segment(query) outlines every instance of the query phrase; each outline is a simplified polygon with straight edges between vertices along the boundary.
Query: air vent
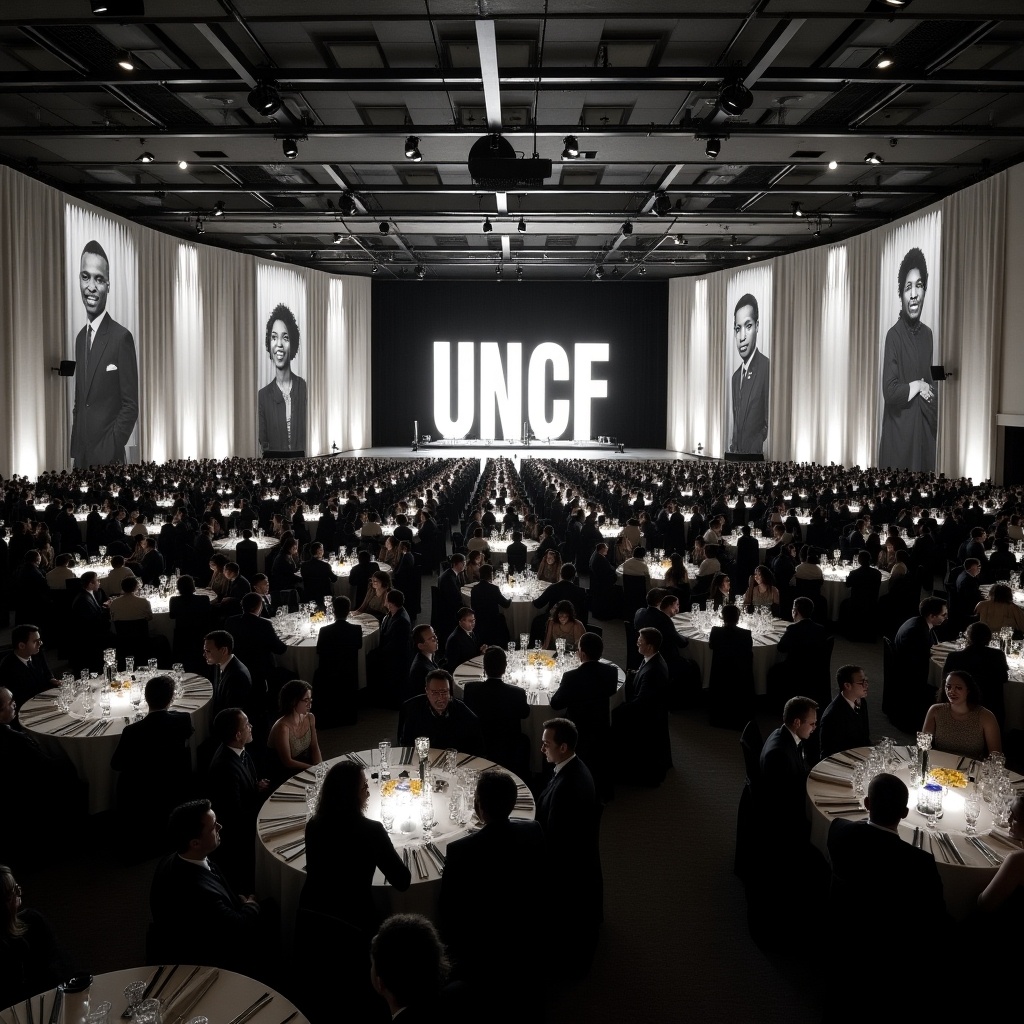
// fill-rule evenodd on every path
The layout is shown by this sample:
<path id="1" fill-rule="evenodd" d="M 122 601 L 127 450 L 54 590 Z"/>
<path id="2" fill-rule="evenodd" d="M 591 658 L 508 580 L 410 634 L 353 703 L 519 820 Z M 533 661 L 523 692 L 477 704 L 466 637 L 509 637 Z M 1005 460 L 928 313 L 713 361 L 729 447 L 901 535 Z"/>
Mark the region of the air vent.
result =
<path id="1" fill-rule="evenodd" d="M 440 186 L 441 180 L 435 167 L 421 167 L 409 168 L 402 166 L 395 166 L 395 172 L 405 185 L 417 187 Z"/>
<path id="2" fill-rule="evenodd" d="M 599 184 L 603 173 L 604 167 L 588 168 L 581 168 L 563 164 L 560 183 L 567 186 L 595 186 Z"/>
<path id="3" fill-rule="evenodd" d="M 121 171 L 111 168 L 85 168 L 86 172 L 92 177 L 102 182 L 114 184 L 134 184 L 134 179 Z"/>
<path id="4" fill-rule="evenodd" d="M 412 123 L 408 110 L 403 104 L 396 106 L 374 106 L 356 107 L 359 115 L 365 125 L 374 126 L 404 126 Z"/>
<path id="5" fill-rule="evenodd" d="M 324 47 L 339 68 L 383 68 L 387 66 L 379 44 L 375 41 L 339 40 L 335 41 L 324 41 Z"/>
<path id="6" fill-rule="evenodd" d="M 465 249 L 469 247 L 466 235 L 436 235 L 434 238 L 435 244 L 438 248 L 447 249 Z"/>
<path id="7" fill-rule="evenodd" d="M 791 154 L 790 159 L 816 159 L 821 157 L 824 151 L 798 150 Z"/>
<path id="8" fill-rule="evenodd" d="M 225 152 L 218 150 L 198 150 L 194 152 L 196 157 L 204 159 L 227 159 L 227 155 Z"/>
<path id="9" fill-rule="evenodd" d="M 502 126 L 524 126 L 531 123 L 532 115 L 531 107 L 525 105 L 515 106 L 502 105 Z M 465 127 L 481 128 L 487 126 L 487 115 L 485 106 L 463 106 L 458 109 L 459 124 Z"/>
<path id="10" fill-rule="evenodd" d="M 548 235 L 546 239 L 546 246 L 549 248 L 557 248 L 564 249 L 575 248 L 578 240 L 578 236 L 570 235 Z"/>
<path id="11" fill-rule="evenodd" d="M 586 126 L 602 127 L 607 126 L 626 125 L 632 110 L 632 106 L 584 106 L 582 113 L 582 124 Z"/>

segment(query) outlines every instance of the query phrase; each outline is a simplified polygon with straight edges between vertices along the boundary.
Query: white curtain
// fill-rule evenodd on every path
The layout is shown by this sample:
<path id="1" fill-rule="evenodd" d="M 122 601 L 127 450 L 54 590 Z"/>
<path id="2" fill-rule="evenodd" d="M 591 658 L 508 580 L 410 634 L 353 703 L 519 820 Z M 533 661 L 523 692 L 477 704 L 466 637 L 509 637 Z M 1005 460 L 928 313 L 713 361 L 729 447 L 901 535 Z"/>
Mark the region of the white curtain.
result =
<path id="1" fill-rule="evenodd" d="M 201 414 L 203 399 L 202 391 L 195 386 L 195 370 L 203 364 L 203 349 L 204 297 L 200 285 L 198 251 L 196 245 L 178 244 L 174 305 L 174 339 L 173 348 L 175 359 L 173 378 L 177 395 L 174 438 L 176 451 L 183 453 L 198 453 L 201 449 L 200 442 Z"/>
<path id="2" fill-rule="evenodd" d="M 370 369 L 371 341 L 371 280 L 364 277 L 347 277 L 342 279 L 343 287 L 341 314 L 341 354 L 340 371 L 333 386 L 341 412 L 341 437 L 337 442 L 341 450 L 356 450 L 372 446 Z M 330 336 L 333 344 L 338 335 L 336 322 L 332 322 Z"/>
<path id="3" fill-rule="evenodd" d="M 846 246 L 834 246 L 827 250 L 826 280 L 822 298 L 821 325 L 821 352 L 817 393 L 826 397 L 828 415 L 823 418 L 822 448 L 824 461 L 842 463 L 846 450 L 846 422 L 850 391 L 849 387 L 837 387 L 836 383 L 846 379 L 850 346 L 850 324 L 849 317 L 850 295 Z"/>

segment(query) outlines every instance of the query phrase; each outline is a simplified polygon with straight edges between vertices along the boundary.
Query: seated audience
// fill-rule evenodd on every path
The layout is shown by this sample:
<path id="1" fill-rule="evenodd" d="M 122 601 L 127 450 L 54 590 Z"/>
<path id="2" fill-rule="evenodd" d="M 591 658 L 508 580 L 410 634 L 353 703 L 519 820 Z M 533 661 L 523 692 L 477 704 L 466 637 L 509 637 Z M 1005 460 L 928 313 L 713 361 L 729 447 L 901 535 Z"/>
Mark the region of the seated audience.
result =
<path id="1" fill-rule="evenodd" d="M 817 730 L 820 757 L 824 758 L 844 750 L 870 745 L 870 736 L 867 701 L 868 679 L 862 668 L 854 665 L 844 665 L 837 671 L 836 678 L 839 692 L 822 713 Z"/>
<path id="2" fill-rule="evenodd" d="M 530 716 L 526 691 L 521 687 L 505 683 L 502 678 L 507 666 L 507 654 L 499 647 L 491 646 L 483 653 L 484 680 L 466 682 L 464 689 L 464 703 L 478 718 L 483 731 L 486 756 L 516 774 L 522 774 L 528 770 L 528 741 L 522 732 L 520 722 Z"/>
<path id="3" fill-rule="evenodd" d="M 453 697 L 454 682 L 450 672 L 437 668 L 426 675 L 424 693 L 405 702 L 400 712 L 398 742 L 404 746 L 413 746 L 417 736 L 429 736 L 431 748 L 451 748 L 483 756 L 486 748 L 481 722 L 464 702 Z"/>
<path id="4" fill-rule="evenodd" d="M 439 1004 L 448 972 L 447 956 L 434 925 L 423 916 L 411 914 L 395 914 L 386 920 L 373 938 L 370 949 L 371 962 L 370 979 L 374 989 L 385 1002 L 392 1020 L 401 1017 L 420 1022 L 449 1019 Z"/>
<path id="5" fill-rule="evenodd" d="M 998 723 L 993 713 L 983 706 L 981 690 L 971 675 L 963 670 L 956 670 L 946 676 L 939 703 L 933 704 L 926 715 L 922 731 L 933 734 L 933 747 L 938 750 L 982 760 L 993 752 L 1002 750 L 1002 742 Z"/>
<path id="6" fill-rule="evenodd" d="M 312 685 L 302 680 L 291 680 L 282 687 L 279 695 L 278 708 L 280 716 L 270 729 L 267 745 L 271 753 L 271 780 L 275 784 L 323 760 L 317 737 L 315 717 L 311 712 L 312 700 Z"/>

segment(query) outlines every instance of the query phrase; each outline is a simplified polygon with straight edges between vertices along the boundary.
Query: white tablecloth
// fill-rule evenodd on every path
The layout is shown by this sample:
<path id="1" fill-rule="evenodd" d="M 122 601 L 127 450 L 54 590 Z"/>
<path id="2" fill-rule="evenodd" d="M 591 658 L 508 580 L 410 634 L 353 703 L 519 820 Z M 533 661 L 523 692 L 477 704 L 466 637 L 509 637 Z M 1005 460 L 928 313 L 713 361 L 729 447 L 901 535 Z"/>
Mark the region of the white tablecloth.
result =
<path id="1" fill-rule="evenodd" d="M 109 767 L 125 723 L 125 716 L 131 721 L 136 715 L 127 692 L 122 691 L 112 695 L 108 725 L 92 735 L 88 735 L 103 719 L 99 701 L 95 701 L 92 711 L 87 717 L 79 697 L 68 713 L 60 713 L 54 705 L 57 690 L 49 690 L 27 702 L 19 711 L 20 722 L 46 752 L 56 755 L 62 752 L 68 756 L 80 777 L 88 784 L 89 811 L 92 815 L 115 807 L 117 773 Z M 194 730 L 190 743 L 194 768 L 197 748 L 209 734 L 212 685 L 204 677 L 187 674 L 184 681 L 185 694 L 181 701 L 172 701 L 171 710 L 189 711 Z M 68 735 L 60 734 L 86 720 L 95 723 Z M 143 669 L 134 673 L 143 689 L 150 673 Z M 140 709 L 144 714 L 147 707 L 143 699 Z M 126 678 L 122 671 L 117 678 Z"/>
<path id="2" fill-rule="evenodd" d="M 510 606 L 501 610 L 507 624 L 511 639 L 518 643 L 519 634 L 529 633 L 534 618 L 543 613 L 542 609 L 535 608 L 532 602 L 537 598 L 552 584 L 532 580 L 528 582 L 517 582 L 514 591 L 506 584 L 500 585 L 501 593 L 512 601 Z M 472 588 L 477 584 L 469 584 L 462 587 L 461 591 L 467 606 L 471 606 L 471 598 Z"/>
<path id="3" fill-rule="evenodd" d="M 1003 689 L 1007 730 L 1014 729 L 1024 729 L 1024 658 L 1011 656 L 1006 657 L 1009 670 L 1009 678 Z M 948 654 L 959 648 L 955 642 L 944 642 L 932 647 L 929 668 L 929 684 L 938 691 L 943 684 L 943 670 Z"/>
<path id="4" fill-rule="evenodd" d="M 762 695 L 767 692 L 767 672 L 778 658 L 778 642 L 789 623 L 775 619 L 770 633 L 753 635 L 753 671 L 756 694 Z M 673 620 L 677 632 L 689 639 L 689 645 L 683 653 L 694 660 L 699 666 L 705 688 L 709 685 L 712 657 L 713 653 L 709 647 L 708 638 L 699 633 L 691 623 L 691 613 L 677 615 Z"/>
<path id="5" fill-rule="evenodd" d="M 831 621 L 838 621 L 841 603 L 849 597 L 851 593 L 845 582 L 852 568 L 846 567 L 835 570 L 828 566 L 823 566 L 822 571 L 824 580 L 821 592 L 827 603 Z M 879 596 L 888 592 L 889 587 L 890 573 L 882 571 Z"/>
<path id="6" fill-rule="evenodd" d="M 217 978 L 186 1016 L 186 1022 L 200 1015 L 217 1024 L 230 1020 L 247 1009 L 266 992 L 274 997 L 254 1019 L 263 1024 L 288 1018 L 294 1011 L 298 1014 L 291 1019 L 291 1024 L 308 1024 L 307 1020 L 289 1000 L 261 982 L 221 968 Z M 90 1005 L 93 1010 L 105 1000 L 111 1004 L 109 1019 L 113 1024 L 121 1019 L 121 1013 L 127 1005 L 123 992 L 128 983 L 139 981 L 150 982 L 157 969 L 151 965 L 95 975 L 90 992 Z M 176 965 L 171 975 L 167 966 L 153 991 L 160 991 L 161 997 L 170 997 L 188 979 L 193 969 L 193 965 Z M 32 997 L 34 1020 L 39 1024 L 49 1020 L 55 998 L 55 989 Z M 211 968 L 201 968 L 178 998 L 178 1002 L 204 983 Z M 22 1024 L 26 1024 L 27 1014 L 23 1003 L 16 1006 Z M 4 1016 L 5 1021 L 14 1019 L 9 1007 Z"/>
<path id="7" fill-rule="evenodd" d="M 931 836 L 926 836 L 924 849 L 934 849 L 936 864 L 941 877 L 947 910 L 958 920 L 966 919 L 975 907 L 977 898 L 996 871 L 978 850 L 965 841 L 966 829 L 963 811 L 963 790 L 946 789 L 942 816 L 935 830 L 948 834 L 965 862 L 963 866 L 944 857 L 937 842 L 932 847 Z M 852 776 L 853 757 L 845 753 L 835 757 L 840 764 L 826 760 L 818 764 L 807 781 L 808 811 L 811 822 L 811 838 L 815 846 L 827 857 L 827 835 L 836 805 L 823 805 L 823 801 L 858 800 L 848 783 Z M 994 825 L 992 814 L 984 803 L 978 822 L 978 835 L 1001 858 L 1011 851 L 989 835 Z M 911 791 L 909 815 L 899 825 L 899 834 L 909 843 L 917 826 L 928 834 L 926 818 L 916 810 L 916 795 Z M 929 756 L 930 766 L 956 768 L 961 759 L 958 755 L 932 750 Z M 906 759 L 906 747 L 897 747 L 904 760 L 896 774 L 909 784 L 909 763 Z M 842 815 L 851 820 L 867 815 L 854 813 Z M 856 748 L 855 753 L 866 755 L 870 748 Z"/>
<path id="8" fill-rule="evenodd" d="M 645 578 L 645 586 L 647 591 L 664 585 L 666 570 L 665 566 L 660 562 L 648 563 L 649 575 Z M 622 567 L 622 563 L 616 567 L 616 583 L 621 586 L 624 574 Z M 688 567 L 688 573 L 692 570 L 691 575 L 692 580 L 696 580 L 695 567 Z"/>
<path id="9" fill-rule="evenodd" d="M 290 942 L 305 876 L 304 846 L 289 846 L 302 839 L 305 826 L 306 803 L 303 799 L 306 787 L 313 779 L 312 771 L 305 771 L 279 787 L 264 804 L 260 814 L 256 847 L 256 882 L 258 898 L 274 897 L 281 909 L 282 931 L 286 942 Z M 404 894 L 394 891 L 378 870 L 373 882 L 375 898 L 384 913 L 422 913 L 435 920 L 440 888 L 440 874 L 431 859 L 421 857 L 428 877 L 421 879 L 411 860 L 412 884 Z M 444 854 L 449 841 L 468 834 L 470 829 L 450 821 L 448 808 L 449 792 L 440 792 L 433 795 L 435 814 L 434 843 Z M 403 824 L 396 818 L 391 837 L 397 850 L 421 846 L 422 829 L 418 819 Z M 398 778 L 403 770 L 411 777 L 418 778 L 418 762 L 413 748 L 393 747 L 391 757 L 392 778 Z M 530 791 L 518 777 L 512 776 L 519 787 L 519 800 L 524 804 L 513 811 L 512 818 L 533 820 L 537 811 Z M 375 749 L 344 754 L 327 762 L 330 766 L 344 760 L 354 760 L 367 766 L 367 773 L 376 772 L 380 753 Z M 379 785 L 371 778 L 367 817 L 380 820 Z M 489 759 L 463 755 L 466 759 L 462 767 L 480 771 L 496 766 Z M 279 819 L 303 817 L 291 826 L 275 824 Z M 433 748 L 428 758 L 431 764 L 444 752 Z M 451 779 L 446 773 L 434 768 L 434 778 Z"/>
<path id="10" fill-rule="evenodd" d="M 544 765 L 540 749 L 544 721 L 564 713 L 553 711 L 549 699 L 559 686 L 560 674 L 555 678 L 551 678 L 550 686 L 527 690 L 530 713 L 524 724 L 524 729 L 530 740 L 530 768 L 539 773 Z M 482 655 L 461 664 L 454 673 L 455 696 L 462 700 L 466 683 L 483 679 Z M 621 667 L 616 666 L 618 674 L 618 685 L 616 693 L 610 700 L 610 709 L 618 706 L 624 699 L 625 674 Z M 506 675 L 505 681 L 519 685 L 518 681 Z M 612 664 L 606 659 L 601 659 L 607 664 Z"/>
<path id="11" fill-rule="evenodd" d="M 257 545 L 257 568 L 260 573 L 266 573 L 265 567 L 267 554 L 278 542 L 278 538 L 271 536 L 266 536 L 259 538 L 253 537 L 252 539 Z M 226 555 L 230 561 L 236 561 L 236 546 L 242 539 L 240 535 L 238 538 L 222 537 L 212 541 L 213 550 Z"/>
<path id="12" fill-rule="evenodd" d="M 173 590 L 169 596 L 165 597 L 145 595 L 150 602 L 154 615 L 153 619 L 149 623 L 149 634 L 162 636 L 172 642 L 175 622 L 169 616 L 169 604 L 172 597 L 177 595 L 177 591 Z M 196 594 L 209 597 L 212 602 L 216 597 L 216 593 L 212 590 L 204 588 L 196 589 Z"/>
<path id="13" fill-rule="evenodd" d="M 278 616 L 271 620 L 278 634 L 284 641 L 288 648 L 286 652 L 276 656 L 278 664 L 292 671 L 296 677 L 311 682 L 317 665 L 316 645 L 320 628 L 328 623 L 326 619 L 312 623 L 312 637 L 308 628 L 302 628 L 303 619 L 301 613 L 294 613 L 283 616 Z M 368 651 L 377 647 L 379 640 L 379 622 L 375 617 L 366 613 L 349 614 L 348 620 L 359 624 L 363 632 L 363 645 L 359 653 L 359 687 L 363 689 L 366 685 L 365 655 Z"/>

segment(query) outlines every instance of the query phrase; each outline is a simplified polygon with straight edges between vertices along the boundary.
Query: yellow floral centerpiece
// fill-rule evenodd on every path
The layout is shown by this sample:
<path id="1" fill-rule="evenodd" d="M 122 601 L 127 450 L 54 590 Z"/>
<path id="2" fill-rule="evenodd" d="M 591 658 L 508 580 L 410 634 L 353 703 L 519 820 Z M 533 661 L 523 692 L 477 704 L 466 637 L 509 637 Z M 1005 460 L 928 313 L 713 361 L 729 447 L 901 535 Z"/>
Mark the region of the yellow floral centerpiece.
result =
<path id="1" fill-rule="evenodd" d="M 317 623 L 323 621 L 326 617 L 325 613 L 326 612 L 319 610 L 310 616 L 310 622 Z"/>
<path id="2" fill-rule="evenodd" d="M 950 788 L 962 789 L 967 787 L 968 782 L 968 778 L 965 773 L 957 770 L 948 768 L 937 767 L 931 769 L 928 774 L 930 778 L 940 785 Z"/>
<path id="3" fill-rule="evenodd" d="M 527 661 L 530 666 L 536 666 L 553 669 L 556 663 L 554 655 L 548 651 L 529 651 Z"/>
<path id="4" fill-rule="evenodd" d="M 420 795 L 422 786 L 420 779 L 400 778 L 386 781 L 381 787 L 381 795 L 384 797 L 390 797 L 394 795 L 398 792 L 406 792 L 415 797 Z"/>

